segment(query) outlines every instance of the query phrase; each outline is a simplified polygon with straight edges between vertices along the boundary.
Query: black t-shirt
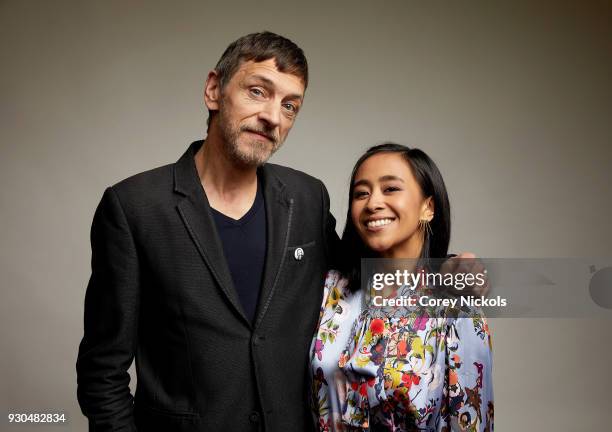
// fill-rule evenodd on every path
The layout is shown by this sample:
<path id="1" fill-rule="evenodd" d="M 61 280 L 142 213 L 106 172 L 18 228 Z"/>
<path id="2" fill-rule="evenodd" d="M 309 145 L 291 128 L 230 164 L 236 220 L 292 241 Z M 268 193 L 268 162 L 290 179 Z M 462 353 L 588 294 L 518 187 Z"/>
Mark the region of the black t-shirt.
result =
<path id="1" fill-rule="evenodd" d="M 256 197 L 252 206 L 244 216 L 237 221 L 212 208 L 213 217 L 224 249 L 224 253 L 233 281 L 237 293 L 247 317 L 252 321 L 254 320 L 263 277 L 267 244 L 266 214 L 261 184 L 258 182 Z"/>

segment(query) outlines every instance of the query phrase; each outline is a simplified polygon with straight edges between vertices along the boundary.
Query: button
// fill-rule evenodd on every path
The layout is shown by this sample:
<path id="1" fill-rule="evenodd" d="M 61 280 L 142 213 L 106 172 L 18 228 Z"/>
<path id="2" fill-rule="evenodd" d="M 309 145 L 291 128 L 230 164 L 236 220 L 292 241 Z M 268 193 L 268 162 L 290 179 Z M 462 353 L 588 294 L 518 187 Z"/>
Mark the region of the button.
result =
<path id="1" fill-rule="evenodd" d="M 304 254 L 304 250 L 303 249 L 298 247 L 299 248 L 296 248 L 294 252 L 294 256 L 295 260 L 299 261 L 303 258 Z"/>
<path id="2" fill-rule="evenodd" d="M 249 420 L 253 423 L 258 423 L 259 421 L 259 413 L 257 412 L 252 412 L 249 416 Z"/>
<path id="3" fill-rule="evenodd" d="M 253 344 L 257 346 L 258 345 L 262 345 L 265 340 L 265 336 L 263 335 L 255 335 L 253 339 Z"/>

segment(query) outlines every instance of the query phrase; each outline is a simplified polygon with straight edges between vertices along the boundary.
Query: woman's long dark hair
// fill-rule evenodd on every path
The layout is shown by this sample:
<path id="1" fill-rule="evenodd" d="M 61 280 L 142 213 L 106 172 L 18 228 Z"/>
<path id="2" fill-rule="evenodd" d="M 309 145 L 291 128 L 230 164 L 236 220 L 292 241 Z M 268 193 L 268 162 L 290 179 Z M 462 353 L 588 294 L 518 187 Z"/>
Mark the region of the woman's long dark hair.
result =
<path id="1" fill-rule="evenodd" d="M 412 149 L 403 145 L 389 142 L 371 147 L 358 159 L 352 171 L 349 188 L 348 208 L 346 222 L 342 237 L 342 248 L 341 271 L 349 278 L 351 290 L 355 291 L 360 288 L 361 258 L 373 258 L 378 256 L 363 243 L 352 221 L 351 208 L 354 189 L 355 175 L 363 162 L 374 155 L 381 153 L 397 153 L 405 159 L 422 191 L 424 197 L 431 197 L 434 204 L 434 217 L 430 223 L 431 229 L 431 236 L 427 230 L 424 231 L 424 242 L 420 258 L 446 258 L 450 237 L 450 206 L 447 191 L 442 176 L 433 160 L 423 151 L 416 148 Z"/>

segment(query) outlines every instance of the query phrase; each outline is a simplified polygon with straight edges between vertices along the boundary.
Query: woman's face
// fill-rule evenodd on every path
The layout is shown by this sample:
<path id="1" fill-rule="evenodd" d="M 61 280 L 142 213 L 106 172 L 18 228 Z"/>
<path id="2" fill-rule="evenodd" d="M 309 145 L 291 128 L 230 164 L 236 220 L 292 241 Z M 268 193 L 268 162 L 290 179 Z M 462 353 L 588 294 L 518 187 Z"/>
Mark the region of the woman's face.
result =
<path id="1" fill-rule="evenodd" d="M 419 257 L 423 243 L 423 234 L 418 225 L 420 219 L 430 221 L 433 217 L 433 202 L 431 198 L 424 197 L 408 163 L 399 153 L 380 153 L 372 156 L 364 161 L 356 173 L 351 201 L 351 213 L 352 221 L 362 241 L 371 249 L 383 257 L 394 258 L 414 258 Z"/>

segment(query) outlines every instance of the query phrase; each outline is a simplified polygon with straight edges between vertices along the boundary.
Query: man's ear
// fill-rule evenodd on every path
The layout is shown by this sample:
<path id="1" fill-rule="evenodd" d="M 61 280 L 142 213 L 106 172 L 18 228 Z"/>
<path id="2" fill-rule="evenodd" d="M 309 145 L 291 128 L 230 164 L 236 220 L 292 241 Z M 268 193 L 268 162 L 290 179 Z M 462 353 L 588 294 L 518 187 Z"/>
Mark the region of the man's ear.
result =
<path id="1" fill-rule="evenodd" d="M 219 78 L 218 74 L 215 70 L 211 70 L 208 74 L 204 89 L 204 101 L 209 111 L 217 111 L 219 108 L 219 102 L 221 94 Z"/>
<path id="2" fill-rule="evenodd" d="M 430 222 L 433 218 L 434 217 L 435 207 L 433 199 L 433 197 L 429 197 L 424 200 L 424 201 L 421 208 L 421 212 L 420 219 L 423 220 Z"/>

